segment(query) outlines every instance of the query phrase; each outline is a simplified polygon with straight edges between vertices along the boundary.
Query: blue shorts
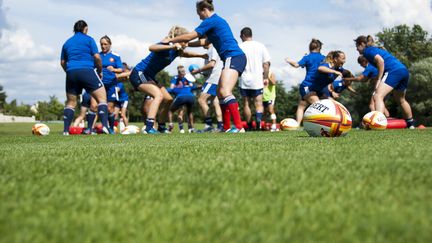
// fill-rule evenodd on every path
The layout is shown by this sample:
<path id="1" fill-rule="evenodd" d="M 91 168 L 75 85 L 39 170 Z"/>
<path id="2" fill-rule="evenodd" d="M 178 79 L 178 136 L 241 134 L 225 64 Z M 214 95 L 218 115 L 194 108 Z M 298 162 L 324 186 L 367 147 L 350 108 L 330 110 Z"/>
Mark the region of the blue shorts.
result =
<path id="1" fill-rule="evenodd" d="M 115 102 L 115 106 L 118 108 L 127 108 L 128 104 L 128 100 L 124 101 L 117 101 Z"/>
<path id="2" fill-rule="evenodd" d="M 158 82 L 152 78 L 145 74 L 145 72 L 139 71 L 138 71 L 135 69 L 133 69 L 129 77 L 129 80 L 135 90 L 138 90 L 138 87 L 142 84 L 144 84 L 150 82 L 155 84 L 158 85 Z"/>
<path id="3" fill-rule="evenodd" d="M 87 93 L 91 94 L 91 93 L 100 88 L 103 87 L 103 84 L 95 70 L 91 69 L 78 69 L 72 70 L 67 72 L 66 77 L 66 93 L 78 96 L 80 94 L 81 94 L 83 89 L 85 89 Z"/>
<path id="4" fill-rule="evenodd" d="M 260 96 L 258 95 L 263 95 L 263 89 L 254 90 L 252 89 L 241 89 L 240 87 L 240 93 L 242 97 L 249 97 L 254 98 Z"/>
<path id="5" fill-rule="evenodd" d="M 118 95 L 116 90 L 116 86 L 115 84 L 111 84 L 109 85 L 105 85 L 105 87 L 107 95 L 107 101 L 110 102 L 114 102 L 118 101 Z"/>
<path id="6" fill-rule="evenodd" d="M 302 99 L 311 92 L 310 88 L 309 87 L 311 86 L 302 82 L 300 86 L 299 87 L 299 92 Z"/>
<path id="7" fill-rule="evenodd" d="M 209 94 L 213 96 L 217 96 L 217 89 L 218 85 L 209 83 L 206 82 L 203 86 L 202 89 L 202 93 Z"/>
<path id="8" fill-rule="evenodd" d="M 396 90 L 399 91 L 405 91 L 407 88 L 410 74 L 409 73 L 408 69 L 404 68 L 400 68 L 400 69 L 393 70 L 388 72 L 384 81 L 384 83 L 390 86 Z"/>
<path id="9" fill-rule="evenodd" d="M 82 95 L 81 107 L 83 107 L 90 108 L 91 100 L 91 95 L 89 93 L 85 92 Z"/>
<path id="10" fill-rule="evenodd" d="M 239 76 L 241 76 L 245 69 L 247 62 L 246 56 L 243 54 L 241 55 L 232 57 L 228 57 L 224 62 L 224 69 L 227 68 L 235 70 L 239 73 Z"/>
<path id="11" fill-rule="evenodd" d="M 177 110 L 183 106 L 185 106 L 189 109 L 191 109 L 193 106 L 195 102 L 195 96 L 179 96 L 175 98 L 171 106 L 170 110 L 173 112 Z"/>
<path id="12" fill-rule="evenodd" d="M 275 101 L 274 100 L 270 100 L 268 101 L 263 101 L 263 105 L 265 109 L 266 108 L 270 106 L 275 104 Z"/>

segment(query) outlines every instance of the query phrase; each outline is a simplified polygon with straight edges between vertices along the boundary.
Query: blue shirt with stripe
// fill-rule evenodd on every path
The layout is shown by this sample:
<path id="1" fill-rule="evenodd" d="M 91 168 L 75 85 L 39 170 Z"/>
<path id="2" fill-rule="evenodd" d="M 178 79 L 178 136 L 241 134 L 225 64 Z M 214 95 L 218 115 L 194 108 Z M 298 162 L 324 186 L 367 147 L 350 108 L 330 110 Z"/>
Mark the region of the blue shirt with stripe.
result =
<path id="1" fill-rule="evenodd" d="M 376 65 L 375 59 L 376 55 L 380 55 L 383 58 L 384 62 L 384 72 L 394 71 L 395 70 L 402 69 L 406 69 L 405 65 L 400 62 L 400 61 L 387 51 L 373 46 L 369 46 L 364 49 L 364 51 L 363 55 L 368 61 L 372 65 L 377 68 L 377 63 Z"/>
<path id="2" fill-rule="evenodd" d="M 144 72 L 149 78 L 153 79 L 153 81 L 157 81 L 155 79 L 156 74 L 172 63 L 173 60 L 179 56 L 179 52 L 175 50 L 172 49 L 158 52 L 151 52 L 148 56 L 135 66 L 135 70 Z M 157 43 L 163 45 L 167 45 L 169 44 Z"/>
<path id="3" fill-rule="evenodd" d="M 114 68 L 123 68 L 122 62 L 120 56 L 115 54 L 111 52 L 105 54 L 101 52 L 100 54 L 102 61 L 102 67 L 103 77 L 102 82 L 106 85 L 112 85 L 116 84 L 117 80 L 115 73 L 109 70 L 108 71 L 108 66 L 112 66 Z"/>
<path id="4" fill-rule="evenodd" d="M 77 32 L 70 38 L 66 41 L 62 47 L 61 56 L 61 60 L 66 60 L 66 71 L 69 71 L 79 69 L 95 69 L 94 59 L 94 55 L 98 53 L 98 49 L 96 43 L 93 38 L 81 32 Z"/>
<path id="5" fill-rule="evenodd" d="M 325 60 L 325 56 L 318 52 L 312 52 L 307 55 L 304 56 L 298 63 L 302 68 L 306 68 L 306 75 L 304 80 L 303 83 L 307 86 L 311 85 L 313 80 L 314 80 L 316 75 L 317 75 L 317 71 L 320 64 Z"/>
<path id="6" fill-rule="evenodd" d="M 226 21 L 215 13 L 212 16 L 203 20 L 202 22 L 195 30 L 200 37 L 207 36 L 208 40 L 212 43 L 214 47 L 217 51 L 222 61 L 225 61 L 227 58 L 242 55 L 245 53 L 242 51 L 233 35 L 230 27 Z"/>
<path id="7" fill-rule="evenodd" d="M 378 76 L 378 69 L 373 66 L 374 65 L 368 64 L 364 70 L 362 74 L 364 74 L 362 75 L 369 78 L 373 78 Z"/>
<path id="8" fill-rule="evenodd" d="M 336 74 L 332 73 L 324 73 L 317 71 L 317 74 L 313 81 L 311 87 L 310 85 L 310 90 L 313 91 L 319 92 L 329 84 L 333 82 L 338 77 Z M 323 63 L 319 65 L 320 67 L 323 66 L 332 69 L 336 71 L 343 72 L 343 68 L 338 68 L 330 67 L 330 64 L 328 63 Z"/>

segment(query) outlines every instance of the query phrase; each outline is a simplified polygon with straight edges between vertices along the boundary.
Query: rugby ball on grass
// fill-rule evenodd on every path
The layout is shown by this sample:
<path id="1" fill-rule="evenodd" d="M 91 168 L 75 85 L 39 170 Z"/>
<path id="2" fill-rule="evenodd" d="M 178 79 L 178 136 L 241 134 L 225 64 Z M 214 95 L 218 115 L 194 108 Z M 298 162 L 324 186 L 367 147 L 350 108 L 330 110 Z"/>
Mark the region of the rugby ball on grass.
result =
<path id="1" fill-rule="evenodd" d="M 33 125 L 32 129 L 32 133 L 33 135 L 44 136 L 49 135 L 50 131 L 50 129 L 46 124 L 38 123 L 34 125 Z"/>
<path id="2" fill-rule="evenodd" d="M 352 124 L 352 119 L 350 114 L 348 110 L 340 103 L 334 100 L 330 99 L 325 99 L 318 101 L 308 107 L 304 114 L 303 123 L 304 129 L 310 136 L 315 137 L 336 137 L 345 136 L 351 130 Z"/>
<path id="3" fill-rule="evenodd" d="M 362 120 L 362 124 L 365 130 L 385 130 L 387 127 L 388 122 L 387 119 L 384 114 L 378 111 L 371 111 L 364 116 Z"/>
<path id="4" fill-rule="evenodd" d="M 138 127 L 134 125 L 129 125 L 125 127 L 125 129 L 120 133 L 124 135 L 139 134 L 140 132 L 140 131 L 139 127 Z"/>
<path id="5" fill-rule="evenodd" d="M 298 123 L 295 119 L 291 118 L 284 118 L 280 123 L 280 129 L 284 131 L 293 130 L 297 130 L 299 128 L 299 124 Z"/>

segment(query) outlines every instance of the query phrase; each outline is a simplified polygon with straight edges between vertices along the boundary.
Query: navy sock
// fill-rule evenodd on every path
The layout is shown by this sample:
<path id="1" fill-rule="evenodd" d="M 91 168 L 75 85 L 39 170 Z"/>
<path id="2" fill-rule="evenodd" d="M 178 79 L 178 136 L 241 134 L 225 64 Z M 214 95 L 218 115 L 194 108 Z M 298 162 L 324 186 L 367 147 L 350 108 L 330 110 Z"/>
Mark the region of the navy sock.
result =
<path id="1" fill-rule="evenodd" d="M 159 131 L 163 131 L 166 130 L 166 124 L 164 121 L 163 123 L 159 123 L 158 125 L 158 129 Z"/>
<path id="2" fill-rule="evenodd" d="M 414 126 L 414 119 L 412 118 L 404 120 L 406 121 L 407 125 L 408 128 L 412 126 Z"/>
<path id="3" fill-rule="evenodd" d="M 92 112 L 94 111 L 89 111 L 87 115 L 86 116 L 87 124 L 88 128 L 92 128 L 94 123 L 95 117 L 96 119 L 96 113 Z"/>
<path id="4" fill-rule="evenodd" d="M 182 121 L 181 124 L 179 121 L 179 128 L 180 130 L 184 129 Z"/>
<path id="5" fill-rule="evenodd" d="M 69 129 L 71 124 L 74 117 L 74 109 L 67 107 L 64 110 L 64 132 L 69 132 Z"/>
<path id="6" fill-rule="evenodd" d="M 212 125 L 212 118 L 210 117 L 206 117 L 205 120 L 205 124 L 210 127 L 212 127 L 213 123 Z"/>
<path id="7" fill-rule="evenodd" d="M 146 121 L 146 129 L 145 127 L 146 132 L 150 131 L 153 127 L 155 122 L 155 119 L 151 118 L 147 118 Z"/>
<path id="8" fill-rule="evenodd" d="M 114 113 L 109 113 L 108 122 L 109 120 L 109 127 L 112 129 L 114 129 L 115 115 Z"/>
<path id="9" fill-rule="evenodd" d="M 263 113 L 259 112 L 257 112 L 256 115 L 256 128 L 261 130 L 261 123 L 263 115 Z"/>
<path id="10" fill-rule="evenodd" d="M 218 129 L 223 130 L 223 122 L 222 121 L 218 121 L 217 125 Z"/>
<path id="11" fill-rule="evenodd" d="M 103 103 L 98 105 L 98 115 L 100 120 L 101 120 L 103 127 L 109 128 L 108 127 L 108 107 L 106 103 Z"/>

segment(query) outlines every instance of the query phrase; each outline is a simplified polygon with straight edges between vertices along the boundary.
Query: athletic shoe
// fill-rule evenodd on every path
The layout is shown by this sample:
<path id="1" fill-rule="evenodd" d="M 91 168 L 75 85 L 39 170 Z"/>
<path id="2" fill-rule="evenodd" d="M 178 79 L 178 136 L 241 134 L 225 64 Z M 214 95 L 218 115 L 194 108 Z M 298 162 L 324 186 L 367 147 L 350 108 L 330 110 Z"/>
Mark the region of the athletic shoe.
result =
<path id="1" fill-rule="evenodd" d="M 110 128 L 107 130 L 109 130 L 109 134 L 115 134 L 115 133 L 114 129 Z"/>
<path id="2" fill-rule="evenodd" d="M 215 128 L 213 132 L 217 133 L 221 133 L 226 132 L 222 129 L 224 128 Z"/>
<path id="3" fill-rule="evenodd" d="M 195 131 L 195 129 L 193 128 L 191 128 L 189 129 L 188 130 L 189 133 L 194 133 Z"/>
<path id="4" fill-rule="evenodd" d="M 184 134 L 186 132 L 184 131 L 186 130 L 182 129 L 180 131 L 181 134 Z"/>
<path id="5" fill-rule="evenodd" d="M 103 134 L 111 134 L 109 128 L 105 127 L 103 127 L 102 130 Z"/>
<path id="6" fill-rule="evenodd" d="M 170 134 L 171 132 L 170 133 L 169 129 L 158 129 L 158 132 L 162 134 Z"/>
<path id="7" fill-rule="evenodd" d="M 88 128 L 84 130 L 83 133 L 83 134 L 88 135 L 97 135 L 97 133 L 94 129 Z"/>
<path id="8" fill-rule="evenodd" d="M 245 129 L 244 128 L 240 129 L 240 130 L 235 127 L 233 127 L 229 129 L 225 132 L 228 133 L 245 133 Z"/>
<path id="9" fill-rule="evenodd" d="M 63 132 L 63 136 L 69 136 L 69 132 Z"/>
<path id="10" fill-rule="evenodd" d="M 416 126 L 412 125 L 406 128 L 410 129 L 415 129 L 415 127 Z"/>
<path id="11" fill-rule="evenodd" d="M 204 133 L 211 132 L 215 132 L 215 129 L 214 128 L 210 126 L 206 126 L 204 129 L 196 131 L 198 132 L 196 133 Z"/>
<path id="12" fill-rule="evenodd" d="M 171 132 L 172 132 L 173 128 L 174 130 L 174 126 L 171 122 L 168 127 L 168 131 Z"/>
<path id="13" fill-rule="evenodd" d="M 152 127 L 149 131 L 143 130 L 143 134 L 149 134 L 153 135 L 154 134 L 160 134 L 160 132 L 153 128 Z"/>
<path id="14" fill-rule="evenodd" d="M 271 132 L 275 132 L 280 131 L 276 128 L 273 128 L 269 131 Z"/>

